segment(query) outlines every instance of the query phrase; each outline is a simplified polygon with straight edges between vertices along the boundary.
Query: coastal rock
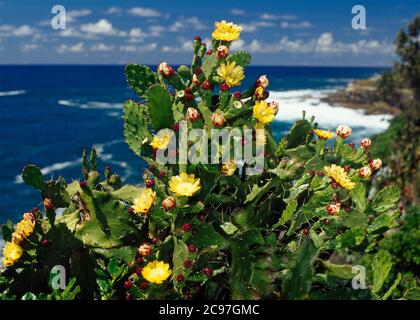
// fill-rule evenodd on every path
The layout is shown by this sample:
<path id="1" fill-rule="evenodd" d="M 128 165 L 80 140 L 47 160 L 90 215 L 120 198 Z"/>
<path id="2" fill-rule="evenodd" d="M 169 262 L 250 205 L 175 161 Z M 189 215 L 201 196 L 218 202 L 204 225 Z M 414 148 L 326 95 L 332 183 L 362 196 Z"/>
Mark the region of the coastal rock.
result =
<path id="1" fill-rule="evenodd" d="M 345 89 L 336 91 L 328 94 L 327 96 L 321 99 L 321 101 L 334 105 L 339 105 L 343 107 L 354 109 L 363 109 L 366 114 L 388 114 L 395 115 L 401 112 L 401 108 L 398 106 L 392 105 L 384 101 L 381 96 L 377 86 L 378 76 L 375 76 L 365 80 L 355 80 L 349 83 Z M 409 99 L 410 93 L 405 91 L 401 91 L 402 100 Z"/>

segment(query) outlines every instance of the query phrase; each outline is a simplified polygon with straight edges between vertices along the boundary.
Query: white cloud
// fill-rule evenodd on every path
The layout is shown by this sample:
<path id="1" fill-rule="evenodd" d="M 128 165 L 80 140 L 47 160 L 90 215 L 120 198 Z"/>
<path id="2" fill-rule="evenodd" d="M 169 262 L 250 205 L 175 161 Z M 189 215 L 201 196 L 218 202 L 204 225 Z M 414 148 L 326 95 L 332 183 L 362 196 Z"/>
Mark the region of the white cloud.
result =
<path id="1" fill-rule="evenodd" d="M 140 37 L 145 37 L 146 35 L 142 30 L 141 28 L 134 28 L 130 30 L 129 35 L 131 37 L 139 38 Z"/>
<path id="2" fill-rule="evenodd" d="M 149 30 L 145 31 L 143 29 L 139 28 L 135 28 L 131 29 L 128 33 L 129 38 L 130 36 L 129 42 L 134 43 L 136 43 L 143 42 L 146 37 L 156 37 L 161 36 L 161 33 L 162 29 L 160 29 L 160 26 L 154 26 L 149 28 Z"/>
<path id="3" fill-rule="evenodd" d="M 132 15 L 142 17 L 158 17 L 162 16 L 161 12 L 158 11 L 154 9 L 141 7 L 134 7 L 128 10 L 128 12 Z"/>
<path id="4" fill-rule="evenodd" d="M 56 48 L 57 52 L 61 54 L 64 53 L 68 52 L 72 52 L 79 53 L 84 51 L 85 50 L 84 45 L 85 44 L 81 42 L 74 45 L 61 44 L 60 46 Z"/>
<path id="5" fill-rule="evenodd" d="M 167 28 L 163 26 L 159 25 L 154 25 L 149 27 L 149 31 L 150 35 L 156 36 L 160 36 L 161 34 L 167 30 Z"/>
<path id="6" fill-rule="evenodd" d="M 161 51 L 166 52 L 192 52 L 193 48 L 193 44 L 192 40 L 183 38 L 179 38 L 179 46 L 163 45 Z M 212 41 L 211 39 L 206 37 L 207 38 L 202 39 L 202 42 L 205 43 L 208 48 L 212 47 L 211 46 Z M 241 39 L 239 40 L 234 42 L 234 43 L 242 41 Z"/>
<path id="7" fill-rule="evenodd" d="M 192 51 L 192 42 L 190 41 L 185 41 L 181 43 L 180 46 L 174 46 L 164 45 L 161 50 L 164 52 L 170 52 L 175 53 L 184 52 L 188 52 Z"/>
<path id="8" fill-rule="evenodd" d="M 267 13 L 265 13 L 260 16 L 260 19 L 265 20 L 296 20 L 297 18 L 296 16 L 292 15 L 278 15 Z"/>
<path id="9" fill-rule="evenodd" d="M 72 27 L 67 27 L 66 29 L 62 30 L 61 30 L 57 33 L 62 37 L 68 37 L 79 38 L 88 40 L 95 39 L 97 36 L 94 34 L 90 33 L 82 32 Z"/>
<path id="10" fill-rule="evenodd" d="M 120 31 L 114 28 L 110 22 L 108 20 L 104 19 L 100 19 L 95 23 L 90 23 L 84 24 L 80 26 L 81 31 L 86 32 L 92 34 L 106 35 L 115 36 L 124 36 L 128 34 L 124 31 Z"/>
<path id="11" fill-rule="evenodd" d="M 16 36 L 26 36 L 33 35 L 36 31 L 36 29 L 34 29 L 27 25 L 22 25 L 24 26 L 19 27 L 13 31 L 13 34 Z"/>
<path id="12" fill-rule="evenodd" d="M 141 45 L 132 45 L 134 44 L 128 45 L 123 45 L 119 47 L 120 51 L 129 52 L 136 52 L 141 53 L 146 52 L 155 51 L 158 46 L 159 45 L 155 42 L 153 43 L 152 43 Z"/>
<path id="13" fill-rule="evenodd" d="M 83 24 L 80 29 L 85 32 L 99 34 L 108 34 L 113 32 L 113 27 L 111 23 L 105 19 L 100 19 L 98 22 L 94 23 Z"/>
<path id="14" fill-rule="evenodd" d="M 321 34 L 318 38 L 306 39 L 290 39 L 286 36 L 274 42 L 265 42 L 255 39 L 248 44 L 242 43 L 238 44 L 238 49 L 247 50 L 254 53 L 278 53 L 282 52 L 293 53 L 299 53 L 306 54 L 311 53 L 323 55 L 354 54 L 352 55 L 391 55 L 394 51 L 394 47 L 392 43 L 378 40 L 361 40 L 354 42 L 345 43 L 334 39 L 332 33 L 327 32 Z"/>
<path id="15" fill-rule="evenodd" d="M 241 16 L 246 15 L 246 11 L 245 11 L 241 9 L 236 8 L 232 8 L 230 11 L 231 14 L 235 15 L 239 15 Z"/>
<path id="16" fill-rule="evenodd" d="M 37 24 L 37 25 L 42 26 L 51 26 L 51 20 L 41 20 L 43 21 L 39 21 Z"/>
<path id="17" fill-rule="evenodd" d="M 22 52 L 26 52 L 38 49 L 40 46 L 37 44 L 32 43 L 30 44 L 25 44 L 21 46 L 21 50 Z"/>
<path id="18" fill-rule="evenodd" d="M 166 45 L 164 45 L 161 50 L 163 51 L 161 52 L 173 52 L 175 48 L 175 47 L 170 46 Z M 179 51 L 178 47 L 177 50 Z"/>
<path id="19" fill-rule="evenodd" d="M 308 21 L 304 21 L 293 23 L 287 21 L 283 21 L 280 25 L 281 28 L 290 29 L 301 29 L 310 28 L 314 26 Z"/>
<path id="20" fill-rule="evenodd" d="M 124 45 L 120 46 L 120 51 L 129 52 L 135 52 L 137 50 L 137 46 L 135 45 Z"/>
<path id="21" fill-rule="evenodd" d="M 279 16 L 273 14 L 265 13 L 261 15 L 260 18 L 260 19 L 265 20 L 275 20 L 279 19 Z"/>
<path id="22" fill-rule="evenodd" d="M 241 50 L 243 50 L 245 43 L 246 42 L 242 39 L 238 39 L 237 41 L 232 42 L 231 47 L 230 45 L 230 50 L 236 51 Z"/>
<path id="23" fill-rule="evenodd" d="M 108 8 L 105 12 L 105 14 L 110 15 L 120 15 L 123 11 L 123 9 L 119 7 L 113 7 L 115 6 Z"/>
<path id="24" fill-rule="evenodd" d="M 76 10 L 66 11 L 66 22 L 71 22 L 76 21 L 79 17 L 91 15 L 92 11 L 89 9 L 83 9 L 79 10 Z"/>
<path id="25" fill-rule="evenodd" d="M 139 52 L 153 51 L 156 50 L 156 49 L 158 45 L 157 43 L 150 43 L 145 45 L 139 46 Z"/>
<path id="26" fill-rule="evenodd" d="M 3 37 L 15 37 L 30 36 L 35 35 L 38 31 L 38 29 L 33 28 L 28 25 L 17 26 L 9 25 L 0 25 L 0 36 Z"/>
<path id="27" fill-rule="evenodd" d="M 112 51 L 114 49 L 114 45 L 107 45 L 103 43 L 97 43 L 99 44 L 92 45 L 90 49 L 92 51 L 103 51 L 101 52 Z"/>
<path id="28" fill-rule="evenodd" d="M 239 25 L 242 26 L 244 32 L 253 32 L 260 28 L 274 27 L 277 25 L 273 22 L 265 21 L 255 21 L 253 22 L 245 23 Z"/>
<path id="29" fill-rule="evenodd" d="M 205 23 L 200 20 L 195 16 L 191 17 L 185 17 L 187 18 L 182 17 L 179 20 L 174 22 L 170 27 L 169 25 L 169 31 L 174 32 L 178 32 L 182 30 L 202 30 L 207 28 Z"/>

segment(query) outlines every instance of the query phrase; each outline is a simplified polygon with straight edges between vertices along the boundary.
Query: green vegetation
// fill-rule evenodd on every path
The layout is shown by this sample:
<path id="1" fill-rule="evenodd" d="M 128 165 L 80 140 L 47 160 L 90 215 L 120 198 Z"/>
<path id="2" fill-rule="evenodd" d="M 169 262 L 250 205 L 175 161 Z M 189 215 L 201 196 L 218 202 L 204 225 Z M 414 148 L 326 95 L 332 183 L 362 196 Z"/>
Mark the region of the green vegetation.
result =
<path id="1" fill-rule="evenodd" d="M 229 53 L 231 41 L 239 39 L 240 27 L 223 21 L 217 24 L 210 52 L 197 36 L 192 43 L 194 55 L 191 66 L 182 66 L 176 71 L 163 61 L 155 72 L 144 65 L 131 65 L 126 68 L 127 83 L 139 97 L 138 101 L 127 101 L 124 106 L 124 138 L 130 149 L 149 164 L 143 175 L 145 186 L 126 185 L 109 167 L 103 173 L 97 170 L 96 151 L 82 155 L 82 179 L 67 183 L 62 179 L 47 181 L 38 167 L 27 165 L 22 174 L 24 182 L 40 192 L 44 207 L 27 212 L 16 226 L 10 221 L 1 228 L 6 243 L 3 262 L 7 267 L 0 271 L 0 299 L 253 299 L 365 299 L 416 298 L 416 280 L 403 288 L 399 285 L 409 277 L 393 271 L 402 261 L 393 257 L 386 241 L 387 234 L 400 226 L 400 188 L 390 184 L 376 192 L 370 188 L 371 179 L 381 167 L 369 161 L 368 146 L 352 147 L 347 141 L 351 128 L 339 126 L 332 148 L 325 142 L 335 134 L 319 129 L 314 119 L 302 116 L 279 143 L 272 138 L 270 124 L 278 110 L 277 104 L 266 102 L 268 79 L 262 75 L 247 91 L 231 93 L 232 87 L 240 83 L 251 58 L 247 52 Z M 264 162 L 264 171 L 255 175 L 245 175 L 243 170 L 254 165 L 246 162 L 241 169 L 235 158 L 229 161 L 212 164 L 200 163 L 160 162 L 157 154 L 166 150 L 172 137 L 179 141 L 183 123 L 190 129 L 202 129 L 207 133 L 213 128 L 237 129 L 242 134 L 247 127 L 254 133 L 244 145 L 251 145 Z M 54 287 L 56 276 L 50 272 L 57 265 L 63 265 L 68 286 L 62 289 Z M 187 143 L 189 152 L 199 145 L 210 146 L 212 141 L 203 134 Z M 412 239 L 399 239 L 402 246 L 411 246 Z M 182 151 L 179 147 L 171 156 L 178 159 Z M 410 247 L 409 256 L 415 255 L 415 248 Z M 265 128 L 263 137 L 255 130 Z"/>

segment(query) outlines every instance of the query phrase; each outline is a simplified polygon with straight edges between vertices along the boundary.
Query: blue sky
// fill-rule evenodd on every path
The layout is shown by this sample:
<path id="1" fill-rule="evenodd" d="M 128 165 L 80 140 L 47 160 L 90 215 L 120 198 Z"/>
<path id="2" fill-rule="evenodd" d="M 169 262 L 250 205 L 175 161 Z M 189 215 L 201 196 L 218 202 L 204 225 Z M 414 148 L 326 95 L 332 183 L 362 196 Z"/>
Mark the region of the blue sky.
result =
<path id="1" fill-rule="evenodd" d="M 131 62 L 155 64 L 162 60 L 175 64 L 190 62 L 191 40 L 195 34 L 208 41 L 215 21 L 225 19 L 242 25 L 244 30 L 239 41 L 235 42 L 233 49 L 250 51 L 253 55 L 253 65 L 326 65 L 379 66 L 390 65 L 396 57 L 393 53 L 393 41 L 398 30 L 420 12 L 420 1 L 413 0 L 351 1 L 324 1 L 302 0 L 289 1 L 269 0 L 249 1 L 227 0 L 196 1 L 184 0 L 126 1 L 92 0 L 55 1 L 9 0 L 0 2 L 0 64 L 125 64 Z M 64 5 L 67 15 L 66 30 L 53 30 L 51 26 L 51 8 L 57 4 Z M 357 4 L 365 5 L 367 30 L 355 30 L 351 29 L 352 7 Z"/>

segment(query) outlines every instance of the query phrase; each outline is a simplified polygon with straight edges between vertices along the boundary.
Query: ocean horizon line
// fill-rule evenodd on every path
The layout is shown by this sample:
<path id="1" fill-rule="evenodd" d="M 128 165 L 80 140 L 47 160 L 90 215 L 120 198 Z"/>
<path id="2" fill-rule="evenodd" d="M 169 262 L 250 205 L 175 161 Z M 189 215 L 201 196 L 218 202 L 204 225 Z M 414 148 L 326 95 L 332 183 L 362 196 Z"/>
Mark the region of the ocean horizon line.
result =
<path id="1" fill-rule="evenodd" d="M 352 65 L 267 65 L 262 65 L 254 64 L 247 67 L 248 68 L 256 68 L 261 67 L 266 68 L 270 67 L 293 68 L 350 68 L 348 69 L 354 68 L 377 69 L 387 69 L 392 67 L 391 65 L 381 66 Z M 111 64 L 83 64 L 77 63 L 49 64 L 22 64 L 4 64 L 0 63 L 0 67 L 29 67 L 33 66 L 46 67 L 60 66 L 67 67 L 75 66 L 80 67 L 86 66 L 87 67 L 114 67 L 125 66 L 131 63 Z M 157 66 L 159 63 L 154 64 L 152 63 L 145 63 L 145 65 L 150 66 Z M 183 63 L 174 63 L 173 66 L 177 66 L 184 65 Z M 130 62 L 133 63 L 140 63 L 138 62 Z"/>

